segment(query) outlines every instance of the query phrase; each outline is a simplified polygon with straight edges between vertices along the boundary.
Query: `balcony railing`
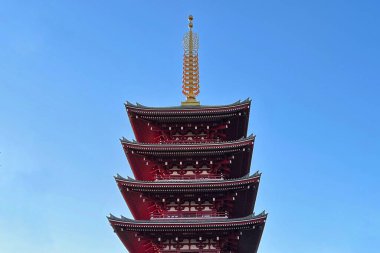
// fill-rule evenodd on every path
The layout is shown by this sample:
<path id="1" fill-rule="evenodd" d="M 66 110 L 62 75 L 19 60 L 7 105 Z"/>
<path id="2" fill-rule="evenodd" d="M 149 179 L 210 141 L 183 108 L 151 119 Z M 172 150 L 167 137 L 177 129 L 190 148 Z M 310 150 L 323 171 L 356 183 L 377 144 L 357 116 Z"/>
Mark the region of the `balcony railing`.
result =
<path id="1" fill-rule="evenodd" d="M 179 218 L 184 219 L 198 219 L 217 218 L 228 218 L 228 212 L 183 212 L 179 213 L 175 213 L 155 214 L 151 214 L 151 219 L 175 219 Z"/>
<path id="2" fill-rule="evenodd" d="M 159 175 L 161 176 L 156 176 L 156 180 L 191 180 L 195 179 L 200 180 L 211 180 L 209 179 L 218 180 L 222 180 L 224 179 L 223 175 Z"/>

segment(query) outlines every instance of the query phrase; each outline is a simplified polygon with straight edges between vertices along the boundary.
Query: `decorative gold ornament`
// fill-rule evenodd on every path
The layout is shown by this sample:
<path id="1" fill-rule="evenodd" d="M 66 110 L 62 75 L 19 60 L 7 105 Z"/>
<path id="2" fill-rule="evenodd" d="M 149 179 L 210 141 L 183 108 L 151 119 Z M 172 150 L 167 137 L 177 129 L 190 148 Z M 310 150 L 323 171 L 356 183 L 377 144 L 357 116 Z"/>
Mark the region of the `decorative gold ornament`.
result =
<path id="1" fill-rule="evenodd" d="M 193 16 L 190 15 L 188 19 L 189 21 L 189 31 L 184 35 L 183 42 L 184 51 L 183 64 L 182 93 L 186 96 L 187 100 L 181 103 L 183 106 L 187 106 L 200 105 L 199 101 L 196 100 L 196 96 L 200 93 L 199 84 L 199 70 L 198 57 L 199 39 L 198 34 L 192 32 L 193 24 Z"/>

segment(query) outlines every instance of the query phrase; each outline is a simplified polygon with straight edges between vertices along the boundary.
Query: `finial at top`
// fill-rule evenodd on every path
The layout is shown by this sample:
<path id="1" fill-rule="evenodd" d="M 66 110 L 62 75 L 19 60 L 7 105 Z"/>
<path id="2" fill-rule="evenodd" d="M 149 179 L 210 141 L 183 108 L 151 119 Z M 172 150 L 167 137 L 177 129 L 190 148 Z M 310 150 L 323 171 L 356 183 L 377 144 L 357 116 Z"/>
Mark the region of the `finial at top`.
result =
<path id="1" fill-rule="evenodd" d="M 200 105 L 199 101 L 195 100 L 200 91 L 199 82 L 199 72 L 198 55 L 199 39 L 197 34 L 192 31 L 193 25 L 193 16 L 190 14 L 188 18 L 189 22 L 188 26 L 189 30 L 185 35 L 183 40 L 184 52 L 183 66 L 182 93 L 186 96 L 186 100 L 181 103 L 184 106 L 193 106 Z"/>

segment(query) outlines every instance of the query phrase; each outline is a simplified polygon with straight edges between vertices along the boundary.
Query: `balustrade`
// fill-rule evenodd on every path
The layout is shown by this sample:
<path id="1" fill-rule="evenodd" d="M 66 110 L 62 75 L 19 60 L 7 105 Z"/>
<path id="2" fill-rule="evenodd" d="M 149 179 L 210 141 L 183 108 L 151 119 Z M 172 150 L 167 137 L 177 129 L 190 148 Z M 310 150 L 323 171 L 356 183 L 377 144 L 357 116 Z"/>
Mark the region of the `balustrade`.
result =
<path id="1" fill-rule="evenodd" d="M 181 218 L 196 219 L 201 218 L 205 219 L 210 218 L 228 218 L 228 212 L 208 212 L 204 211 L 202 212 L 181 212 L 175 213 L 155 214 L 151 214 L 151 219 L 172 219 Z"/>
<path id="2" fill-rule="evenodd" d="M 221 175 L 213 175 L 203 174 L 205 175 L 199 174 L 194 174 L 192 175 L 157 175 L 156 177 L 156 181 L 159 180 L 191 180 L 195 179 L 202 180 L 208 180 L 212 179 L 223 180 L 225 176 Z"/>

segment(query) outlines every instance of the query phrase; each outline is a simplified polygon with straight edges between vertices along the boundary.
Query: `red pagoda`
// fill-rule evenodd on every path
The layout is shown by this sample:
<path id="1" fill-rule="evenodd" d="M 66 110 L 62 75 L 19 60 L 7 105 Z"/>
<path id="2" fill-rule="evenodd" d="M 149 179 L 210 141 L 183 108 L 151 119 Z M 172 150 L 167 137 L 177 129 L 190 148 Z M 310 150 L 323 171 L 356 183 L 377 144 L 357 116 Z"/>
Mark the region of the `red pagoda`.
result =
<path id="1" fill-rule="evenodd" d="M 121 143 L 136 179 L 115 176 L 116 182 L 134 218 L 117 217 L 110 215 L 108 219 L 115 232 L 130 253 L 156 253 L 160 252 L 171 253 L 185 252 L 222 253 L 232 252 L 241 253 L 257 253 L 267 216 L 264 212 L 254 216 L 253 212 L 261 175 L 257 172 L 250 175 L 250 167 L 255 138 L 253 135 L 247 136 L 247 132 L 251 100 L 246 100 L 223 106 L 202 106 L 196 98 L 199 92 L 198 46 L 198 35 L 192 31 L 193 17 L 189 16 L 189 29 L 184 38 L 183 92 L 187 99 L 179 106 L 155 108 L 126 102 L 126 109 L 137 141 L 121 139 Z"/>

